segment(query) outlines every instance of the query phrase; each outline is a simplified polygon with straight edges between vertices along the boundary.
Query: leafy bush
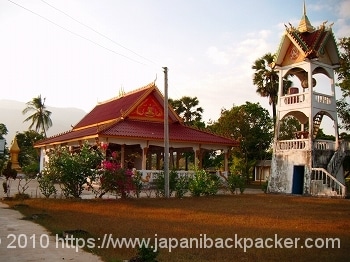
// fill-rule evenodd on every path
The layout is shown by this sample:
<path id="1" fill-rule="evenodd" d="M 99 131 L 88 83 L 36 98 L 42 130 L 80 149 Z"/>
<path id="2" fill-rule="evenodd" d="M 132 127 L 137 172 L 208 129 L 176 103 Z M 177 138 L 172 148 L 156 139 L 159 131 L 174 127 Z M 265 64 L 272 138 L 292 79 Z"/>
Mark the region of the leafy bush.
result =
<path id="1" fill-rule="evenodd" d="M 263 182 L 262 185 L 262 191 L 265 193 L 267 193 L 268 184 L 268 180 L 267 180 Z"/>
<path id="2" fill-rule="evenodd" d="M 165 195 L 165 179 L 164 172 L 160 172 L 157 176 L 155 182 L 157 189 L 157 194 L 164 197 Z M 176 189 L 176 187 L 178 176 L 176 170 L 171 170 L 169 173 L 169 195 L 171 196 Z"/>
<path id="3" fill-rule="evenodd" d="M 14 199 L 18 200 L 22 200 L 29 199 L 30 197 L 28 194 L 24 193 L 17 193 L 16 195 L 15 193 Z"/>
<path id="4" fill-rule="evenodd" d="M 158 256 L 159 252 L 159 251 L 154 252 L 153 248 L 147 247 L 144 245 L 143 245 L 138 248 L 138 252 L 137 256 L 129 260 L 129 262 L 157 262 L 156 257 Z"/>
<path id="5" fill-rule="evenodd" d="M 87 177 L 89 177 L 94 180 L 97 174 L 96 169 L 102 159 L 102 155 L 100 151 L 96 150 L 90 146 L 86 141 L 82 146 L 79 151 L 71 152 L 69 147 L 60 147 L 54 150 L 49 154 L 50 160 L 45 168 L 45 172 L 51 176 L 49 177 L 55 178 L 62 186 L 63 194 L 67 197 L 71 196 L 75 198 L 79 198 L 84 188 L 84 184 L 86 183 Z"/>
<path id="6" fill-rule="evenodd" d="M 237 175 L 230 174 L 228 177 L 227 182 L 228 187 L 232 194 L 234 194 L 236 193 L 236 189 L 237 187 L 240 191 L 240 193 L 243 193 L 246 187 L 244 177 Z"/>
<path id="7" fill-rule="evenodd" d="M 176 192 L 176 197 L 181 198 L 187 193 L 188 189 L 188 185 L 189 181 L 188 176 L 184 175 L 180 176 L 178 176 L 177 181 L 175 188 Z"/>
<path id="8" fill-rule="evenodd" d="M 140 196 L 141 191 L 143 187 L 142 179 L 141 181 L 142 176 L 141 172 L 139 172 L 135 170 L 135 172 L 133 178 L 134 189 L 136 197 L 139 198 Z"/>
<path id="9" fill-rule="evenodd" d="M 218 191 L 220 186 L 220 181 L 219 177 L 215 174 L 212 174 L 208 173 L 204 170 L 197 170 L 193 176 L 189 178 L 189 180 L 188 184 L 189 190 L 193 196 L 208 195 L 213 195 L 217 194 Z"/>
<path id="10" fill-rule="evenodd" d="M 49 175 L 45 174 L 42 174 L 42 175 L 38 177 L 39 188 L 42 194 L 47 198 L 48 198 L 52 195 L 58 194 L 54 184 L 54 179 L 52 179 Z"/>
<path id="11" fill-rule="evenodd" d="M 16 179 L 17 175 L 17 171 L 14 169 L 12 169 L 12 162 L 10 161 L 8 161 L 6 166 L 7 167 L 2 170 L 2 175 L 4 175 L 6 179 L 6 182 L 3 182 L 3 186 L 4 192 L 7 196 L 8 197 L 10 197 L 10 187 L 11 179 Z"/>
<path id="12" fill-rule="evenodd" d="M 228 188 L 232 194 L 235 194 L 236 188 L 237 187 L 236 178 L 237 176 L 230 174 L 229 174 L 227 178 L 227 184 Z"/>

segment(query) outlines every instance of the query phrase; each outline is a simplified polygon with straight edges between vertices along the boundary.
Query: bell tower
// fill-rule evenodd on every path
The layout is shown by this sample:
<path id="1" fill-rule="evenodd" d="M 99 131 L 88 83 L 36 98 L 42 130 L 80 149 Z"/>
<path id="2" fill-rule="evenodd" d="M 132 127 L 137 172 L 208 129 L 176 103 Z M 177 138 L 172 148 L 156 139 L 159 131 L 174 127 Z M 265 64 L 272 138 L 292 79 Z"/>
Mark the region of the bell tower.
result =
<path id="1" fill-rule="evenodd" d="M 285 31 L 272 66 L 279 74 L 279 85 L 272 164 L 272 173 L 269 179 L 268 192 L 293 194 L 318 195 L 330 195 L 345 196 L 344 177 L 338 162 L 344 156 L 339 156 L 338 123 L 336 109 L 335 86 L 335 76 L 334 71 L 339 65 L 339 55 L 335 38 L 332 31 L 332 26 L 325 22 L 316 28 L 312 26 L 307 16 L 304 2 L 302 17 L 298 26 L 285 25 Z M 325 116 L 333 121 L 335 141 L 317 140 L 316 135 Z M 286 138 L 281 132 L 281 127 L 290 117 L 299 121 L 298 128 Z M 293 76 L 293 86 L 285 90 L 283 80 Z M 327 83 L 317 83 L 315 77 L 320 74 L 327 79 Z"/>

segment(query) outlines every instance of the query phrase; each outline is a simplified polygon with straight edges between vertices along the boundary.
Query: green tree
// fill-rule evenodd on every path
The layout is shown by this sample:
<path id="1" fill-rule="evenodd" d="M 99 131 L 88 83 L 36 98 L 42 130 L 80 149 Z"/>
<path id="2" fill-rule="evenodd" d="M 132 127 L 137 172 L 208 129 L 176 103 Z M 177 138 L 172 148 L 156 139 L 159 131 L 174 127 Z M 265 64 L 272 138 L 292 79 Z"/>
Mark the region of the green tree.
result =
<path id="1" fill-rule="evenodd" d="M 277 71 L 274 70 L 273 61 L 274 63 L 274 57 L 271 53 L 267 53 L 260 58 L 255 61 L 252 67 L 255 71 L 253 78 L 253 84 L 257 86 L 256 92 L 261 96 L 269 98 L 269 103 L 272 107 L 273 119 L 275 124 L 276 114 L 276 107 L 278 99 L 278 95 L 279 77 Z M 287 79 L 284 79 L 283 87 L 284 89 L 284 94 L 286 91 L 293 83 Z"/>
<path id="2" fill-rule="evenodd" d="M 7 135 L 8 134 L 8 130 L 5 124 L 1 123 L 0 124 L 0 139 L 4 139 L 4 135 Z"/>
<path id="3" fill-rule="evenodd" d="M 350 131 L 350 104 L 346 102 L 346 98 L 345 97 L 341 98 L 343 99 L 337 100 L 337 113 L 341 121 L 340 126 L 340 127 Z"/>
<path id="4" fill-rule="evenodd" d="M 338 43 L 338 47 L 340 52 L 340 66 L 337 70 L 338 78 L 339 83 L 337 85 L 341 88 L 343 97 L 339 100 L 337 100 L 337 112 L 340 119 L 341 123 L 340 127 L 350 131 L 350 104 L 346 101 L 350 96 L 350 37 L 340 39 Z"/>
<path id="5" fill-rule="evenodd" d="M 211 124 L 208 128 L 219 134 L 232 137 L 240 141 L 240 145 L 239 148 L 233 151 L 233 156 L 240 159 L 239 164 L 241 171 L 236 173 L 247 178 L 250 174 L 255 161 L 264 158 L 268 149 L 270 148 L 273 135 L 273 124 L 269 112 L 258 103 L 253 103 L 247 102 L 240 106 L 233 106 L 231 110 L 222 109 L 220 118 L 215 122 Z"/>
<path id="6" fill-rule="evenodd" d="M 317 133 L 316 138 L 316 139 L 325 140 L 335 141 L 335 136 L 331 135 L 328 135 L 324 133 L 322 128 L 320 128 Z"/>
<path id="7" fill-rule="evenodd" d="M 0 148 L 0 175 L 2 171 L 8 158 L 8 149 L 6 146 L 6 141 L 4 137 L 4 135 L 7 135 L 8 133 L 8 131 L 6 125 L 2 123 L 0 123 L 0 140 L 4 141 L 3 142 L 3 148 Z M 2 142 L 0 145 L 2 146 Z"/>
<path id="8" fill-rule="evenodd" d="M 25 131 L 22 133 L 18 133 L 16 136 L 19 148 L 20 148 L 20 152 L 18 158 L 18 160 L 19 164 L 24 172 L 23 173 L 36 175 L 39 171 L 40 156 L 39 156 L 38 152 L 34 147 L 34 143 L 44 138 L 45 137 L 41 134 L 40 134 L 33 130 L 27 130 L 29 131 Z"/>
<path id="9" fill-rule="evenodd" d="M 177 100 L 169 99 L 169 103 L 173 108 L 178 115 L 182 118 L 185 124 L 199 128 L 205 128 L 205 124 L 202 120 L 202 116 L 203 110 L 202 108 L 198 106 L 199 104 L 198 98 L 196 97 L 183 96 L 182 98 Z M 185 170 L 188 170 L 189 161 L 194 161 L 194 153 L 192 152 L 184 152 L 183 155 L 185 159 Z"/>
<path id="10" fill-rule="evenodd" d="M 32 129 L 35 125 L 35 131 L 38 132 L 43 133 L 44 137 L 47 137 L 46 132 L 52 125 L 52 121 L 50 117 L 51 115 L 51 111 L 47 110 L 45 104 L 45 102 L 46 98 L 42 99 L 40 94 L 39 96 L 34 98 L 30 101 L 26 103 L 26 108 L 21 112 L 25 115 L 29 112 L 33 112 L 33 114 L 28 117 L 24 120 L 24 122 L 28 121 L 32 121 L 28 129 Z"/>
<path id="11" fill-rule="evenodd" d="M 218 151 L 215 151 L 211 150 L 209 151 L 205 151 L 204 154 L 202 163 L 202 167 L 205 169 L 215 168 L 218 169 L 222 167 L 223 166 L 224 158 L 224 154 L 222 153 L 218 153 Z"/>
<path id="12" fill-rule="evenodd" d="M 295 117 L 291 116 L 286 116 L 288 117 L 284 117 L 280 126 L 279 134 L 278 139 L 281 140 L 289 140 L 294 138 L 294 132 L 296 132 L 301 129 L 301 127 L 300 123 Z"/>
<path id="13" fill-rule="evenodd" d="M 338 43 L 338 47 L 340 55 L 340 66 L 336 71 L 338 75 L 338 81 L 340 81 L 341 82 L 337 84 L 341 89 L 344 97 L 350 97 L 350 37 L 345 37 L 340 39 Z"/>

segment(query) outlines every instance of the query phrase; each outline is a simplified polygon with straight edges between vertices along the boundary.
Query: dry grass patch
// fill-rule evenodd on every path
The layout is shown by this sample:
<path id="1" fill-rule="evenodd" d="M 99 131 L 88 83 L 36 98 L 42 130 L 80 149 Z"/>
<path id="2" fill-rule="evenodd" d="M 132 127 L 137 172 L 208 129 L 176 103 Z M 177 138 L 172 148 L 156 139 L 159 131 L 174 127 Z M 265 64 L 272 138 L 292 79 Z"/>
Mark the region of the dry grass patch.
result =
<path id="1" fill-rule="evenodd" d="M 108 200 L 69 200 L 47 199 L 33 199 L 25 200 L 17 209 L 27 216 L 34 214 L 48 214 L 37 221 L 56 235 L 68 230 L 83 230 L 96 239 L 102 239 L 105 234 L 111 234 L 115 237 L 137 238 L 148 237 L 154 239 L 156 233 L 158 239 L 163 238 L 203 238 L 204 234 L 212 239 L 221 238 L 235 238 L 235 234 L 240 238 L 274 238 L 275 234 L 280 238 L 300 238 L 297 248 L 252 248 L 244 252 L 242 248 L 209 248 L 175 249 L 170 253 L 165 249 L 161 249 L 158 257 L 159 261 L 289 261 L 348 261 L 348 248 L 350 244 L 350 233 L 348 222 L 350 215 L 350 200 L 301 197 L 269 194 L 243 195 L 174 199 L 148 199 Z M 130 248 L 109 248 L 89 250 L 99 255 L 106 261 L 121 261 L 135 256 L 137 250 Z M 341 242 L 341 247 L 336 249 L 316 248 L 308 249 L 300 247 L 306 238 L 339 238 Z M 19 204 L 13 201 L 6 204 L 13 205 Z"/>

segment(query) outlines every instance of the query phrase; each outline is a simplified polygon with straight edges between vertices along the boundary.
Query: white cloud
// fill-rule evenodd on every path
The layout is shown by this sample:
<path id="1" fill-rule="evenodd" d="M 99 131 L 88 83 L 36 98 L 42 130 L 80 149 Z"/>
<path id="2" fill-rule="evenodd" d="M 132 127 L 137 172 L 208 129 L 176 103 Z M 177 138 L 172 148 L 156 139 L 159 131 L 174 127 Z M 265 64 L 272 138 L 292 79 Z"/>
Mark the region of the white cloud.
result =
<path id="1" fill-rule="evenodd" d="M 206 54 L 211 61 L 216 65 L 228 65 L 230 61 L 229 55 L 225 52 L 223 51 L 219 51 L 218 47 L 212 46 L 207 49 Z"/>
<path id="2" fill-rule="evenodd" d="M 350 26 L 348 22 L 349 18 L 350 10 L 350 1 L 344 1 L 340 3 L 338 9 L 337 7 L 337 11 L 339 18 L 335 23 L 336 31 L 336 36 L 337 38 L 348 37 L 350 36 Z"/>
<path id="3" fill-rule="evenodd" d="M 341 18 L 348 19 L 349 19 L 350 9 L 350 1 L 344 1 L 340 3 L 339 8 L 338 14 Z"/>
<path id="4" fill-rule="evenodd" d="M 350 37 L 350 25 L 348 25 L 344 19 L 341 19 L 336 22 L 337 24 L 337 30 L 335 34 L 336 38 Z"/>

